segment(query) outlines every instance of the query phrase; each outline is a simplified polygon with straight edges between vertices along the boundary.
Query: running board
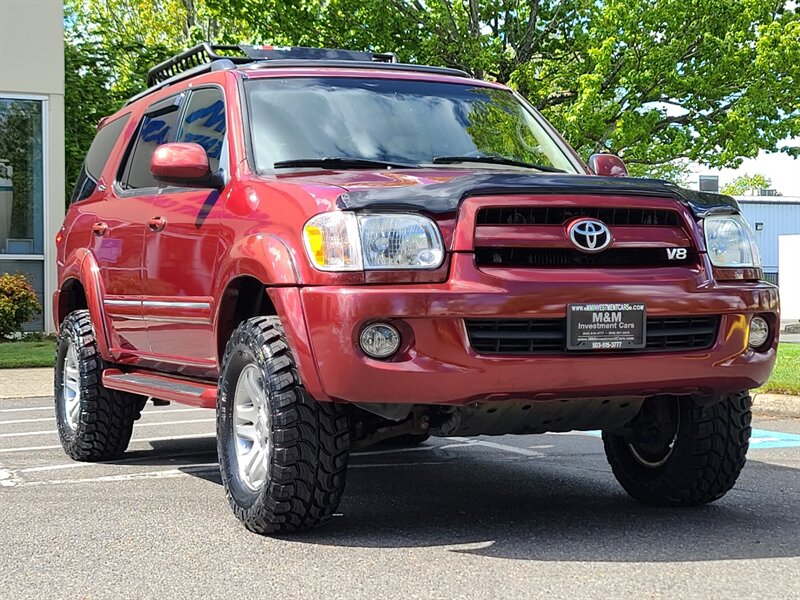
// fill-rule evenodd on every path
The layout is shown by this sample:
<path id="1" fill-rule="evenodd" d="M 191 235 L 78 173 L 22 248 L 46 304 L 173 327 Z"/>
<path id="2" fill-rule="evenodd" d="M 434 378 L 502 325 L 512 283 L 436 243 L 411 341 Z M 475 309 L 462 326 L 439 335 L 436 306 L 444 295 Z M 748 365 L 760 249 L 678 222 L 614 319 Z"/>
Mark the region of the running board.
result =
<path id="1" fill-rule="evenodd" d="M 110 368 L 103 371 L 102 380 L 103 385 L 107 388 L 204 408 L 214 408 L 216 404 L 217 392 L 217 386 L 211 383 L 152 373 L 147 371 L 134 371 L 124 372 L 114 368 Z"/>

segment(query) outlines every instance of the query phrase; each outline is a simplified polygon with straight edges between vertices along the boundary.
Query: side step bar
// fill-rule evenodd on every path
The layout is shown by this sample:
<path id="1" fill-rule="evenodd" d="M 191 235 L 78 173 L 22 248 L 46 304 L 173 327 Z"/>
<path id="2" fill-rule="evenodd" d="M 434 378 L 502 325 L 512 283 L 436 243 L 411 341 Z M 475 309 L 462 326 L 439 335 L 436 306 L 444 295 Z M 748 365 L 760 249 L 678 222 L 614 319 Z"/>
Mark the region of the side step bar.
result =
<path id="1" fill-rule="evenodd" d="M 126 372 L 113 368 L 105 369 L 102 376 L 102 383 L 107 388 L 204 408 L 212 408 L 216 407 L 217 387 L 214 383 L 191 380 L 143 371 L 132 371 Z"/>

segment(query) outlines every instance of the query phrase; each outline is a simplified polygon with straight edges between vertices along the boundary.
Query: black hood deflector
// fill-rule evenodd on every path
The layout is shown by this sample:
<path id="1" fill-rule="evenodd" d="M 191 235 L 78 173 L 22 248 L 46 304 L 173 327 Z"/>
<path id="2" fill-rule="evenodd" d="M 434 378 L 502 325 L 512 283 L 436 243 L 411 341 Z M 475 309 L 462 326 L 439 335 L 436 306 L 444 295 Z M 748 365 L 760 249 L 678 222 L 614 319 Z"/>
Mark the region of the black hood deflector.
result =
<path id="1" fill-rule="evenodd" d="M 583 175 L 508 173 L 489 173 L 481 172 L 454 178 L 449 181 L 398 187 L 373 188 L 346 192 L 338 198 L 337 205 L 344 210 L 388 209 L 420 211 L 437 214 L 454 212 L 466 197 L 523 194 L 539 195 L 558 194 L 614 195 L 628 195 L 676 199 L 686 204 L 698 218 L 705 216 L 710 212 L 739 213 L 739 205 L 734 198 L 724 195 L 684 189 L 664 180 L 602 177 Z"/>

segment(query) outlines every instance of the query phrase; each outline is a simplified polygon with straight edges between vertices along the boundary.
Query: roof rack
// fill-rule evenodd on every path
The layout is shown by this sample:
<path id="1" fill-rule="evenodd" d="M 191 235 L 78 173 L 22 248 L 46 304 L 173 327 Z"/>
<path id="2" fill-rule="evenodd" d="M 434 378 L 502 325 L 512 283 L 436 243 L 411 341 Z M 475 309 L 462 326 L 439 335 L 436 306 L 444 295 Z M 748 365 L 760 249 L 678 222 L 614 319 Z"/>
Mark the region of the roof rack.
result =
<path id="1" fill-rule="evenodd" d="M 233 45 L 214 45 L 207 43 L 203 43 L 180 53 L 150 69 L 147 75 L 147 84 L 149 88 L 199 66 L 211 64 L 215 61 L 226 59 L 235 64 L 243 64 L 251 62 L 250 58 L 242 55 L 239 46 Z M 240 52 L 237 54 L 230 54 Z"/>
<path id="2" fill-rule="evenodd" d="M 237 45 L 219 45 L 203 43 L 182 52 L 150 69 L 147 75 L 148 88 L 128 100 L 126 106 L 145 96 L 174 83 L 208 72 L 233 69 L 240 65 L 249 65 L 262 67 L 273 66 L 289 66 L 293 67 L 306 65 L 339 67 L 348 66 L 353 62 L 361 63 L 360 67 L 379 67 L 376 63 L 382 63 L 381 68 L 410 71 L 433 72 L 464 77 L 469 77 L 466 72 L 455 69 L 398 63 L 396 55 L 392 53 L 379 53 L 334 49 L 299 47 L 287 47 L 264 45 L 257 46 L 241 44 Z"/>
<path id="3" fill-rule="evenodd" d="M 320 60 L 397 63 L 395 53 L 377 53 L 335 49 L 296 47 L 284 47 L 265 45 L 260 46 L 244 45 L 215 45 L 203 43 L 174 56 L 149 70 L 147 76 L 147 86 L 151 87 L 164 82 L 201 65 L 209 65 L 217 61 L 227 60 L 236 65 L 276 59 Z M 192 75 L 197 74 L 195 70 Z"/>

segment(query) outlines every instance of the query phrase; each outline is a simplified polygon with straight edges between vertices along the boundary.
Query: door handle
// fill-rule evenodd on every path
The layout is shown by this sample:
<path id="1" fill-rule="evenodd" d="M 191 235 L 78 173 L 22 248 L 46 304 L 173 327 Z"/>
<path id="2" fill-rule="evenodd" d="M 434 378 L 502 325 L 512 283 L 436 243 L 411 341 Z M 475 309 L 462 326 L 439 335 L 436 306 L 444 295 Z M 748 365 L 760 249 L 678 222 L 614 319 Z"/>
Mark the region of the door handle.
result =
<path id="1" fill-rule="evenodd" d="M 164 217 L 160 216 L 158 217 L 154 217 L 148 220 L 148 226 L 152 231 L 157 232 L 162 231 L 165 227 L 168 221 Z"/>
<path id="2" fill-rule="evenodd" d="M 103 236 L 108 231 L 108 227 L 107 223 L 103 222 L 97 222 L 93 225 L 92 230 L 96 236 Z"/>

